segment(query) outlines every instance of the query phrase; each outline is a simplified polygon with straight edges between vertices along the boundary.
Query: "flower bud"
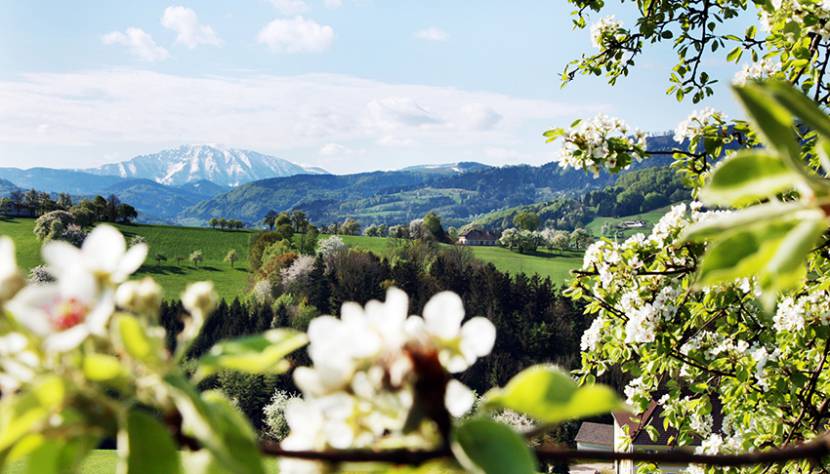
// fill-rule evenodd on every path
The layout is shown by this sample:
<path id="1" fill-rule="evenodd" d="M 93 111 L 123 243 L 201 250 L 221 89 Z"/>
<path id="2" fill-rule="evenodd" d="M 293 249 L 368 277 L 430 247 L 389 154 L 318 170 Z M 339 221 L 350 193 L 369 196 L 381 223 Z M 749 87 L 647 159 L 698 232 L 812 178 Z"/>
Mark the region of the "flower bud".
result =
<path id="1" fill-rule="evenodd" d="M 0 237 L 0 305 L 9 300 L 21 289 L 25 286 L 25 279 L 16 265 L 15 249 L 13 241 L 7 237 Z"/>
<path id="2" fill-rule="evenodd" d="M 147 277 L 141 280 L 134 280 L 128 281 L 120 285 L 115 293 L 116 304 L 121 308 L 139 314 L 157 314 L 161 305 L 162 297 L 162 289 L 151 277 Z"/>
<path id="3" fill-rule="evenodd" d="M 215 291 L 213 283 L 208 281 L 203 281 L 190 284 L 182 295 L 182 303 L 185 308 L 191 315 L 204 317 L 211 313 L 216 308 L 218 301 L 218 296 Z"/>

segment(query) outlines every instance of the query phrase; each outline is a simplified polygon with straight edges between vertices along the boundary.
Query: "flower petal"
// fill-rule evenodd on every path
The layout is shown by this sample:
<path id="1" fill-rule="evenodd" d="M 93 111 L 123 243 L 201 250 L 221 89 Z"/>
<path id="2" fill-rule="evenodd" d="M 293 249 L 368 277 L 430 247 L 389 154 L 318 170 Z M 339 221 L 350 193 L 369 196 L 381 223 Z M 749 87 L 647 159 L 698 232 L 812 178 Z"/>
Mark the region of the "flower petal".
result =
<path id="1" fill-rule="evenodd" d="M 496 337 L 496 329 L 492 322 L 483 317 L 474 317 L 465 323 L 461 330 L 461 335 L 462 339 L 461 343 L 462 351 L 466 355 L 469 353 L 477 357 L 482 357 L 487 355 L 492 351 Z"/>
<path id="2" fill-rule="evenodd" d="M 60 296 L 60 292 L 57 284 L 43 284 L 39 285 L 29 285 L 22 290 L 10 301 L 6 304 L 6 308 L 18 322 L 34 333 L 43 336 L 48 334 L 52 331 L 51 323 L 51 319 L 45 308 L 54 303 Z"/>
<path id="3" fill-rule="evenodd" d="M 445 393 L 445 405 L 447 409 L 452 416 L 457 418 L 462 416 L 468 412 L 473 406 L 475 401 L 475 394 L 466 385 L 454 379 L 448 382 Z"/>
<path id="4" fill-rule="evenodd" d="M 91 333 L 95 335 L 102 336 L 106 334 L 106 326 L 115 310 L 114 299 L 112 294 L 109 292 L 103 296 L 101 300 L 86 317 L 86 325 Z"/>
<path id="5" fill-rule="evenodd" d="M 384 315 L 388 319 L 394 319 L 397 324 L 401 323 L 408 317 L 409 299 L 406 292 L 394 287 L 390 287 L 387 291 L 385 303 L 386 310 Z"/>
<path id="6" fill-rule="evenodd" d="M 89 331 L 86 325 L 80 324 L 62 332 L 50 334 L 44 341 L 44 349 L 48 352 L 67 352 L 79 346 L 89 335 Z"/>
<path id="7" fill-rule="evenodd" d="M 48 268 L 50 273 L 56 276 L 62 275 L 83 266 L 83 258 L 80 250 L 72 245 L 64 241 L 51 241 L 43 246 L 41 252 L 42 257 Z"/>
<path id="8" fill-rule="evenodd" d="M 451 339 L 457 336 L 465 313 L 462 300 L 458 295 L 452 292 L 445 291 L 437 294 L 430 299 L 425 306 L 423 316 L 427 327 L 430 332 L 442 339 Z"/>
<path id="9" fill-rule="evenodd" d="M 101 224 L 94 229 L 85 240 L 81 250 L 90 268 L 103 270 L 109 272 L 114 272 L 117 268 L 126 251 L 126 243 L 124 237 L 115 227 L 105 224 Z"/>
<path id="10" fill-rule="evenodd" d="M 118 264 L 113 274 L 112 278 L 114 282 L 121 282 L 125 280 L 142 266 L 146 259 L 149 249 L 147 245 L 142 243 L 132 246 L 123 257 Z"/>

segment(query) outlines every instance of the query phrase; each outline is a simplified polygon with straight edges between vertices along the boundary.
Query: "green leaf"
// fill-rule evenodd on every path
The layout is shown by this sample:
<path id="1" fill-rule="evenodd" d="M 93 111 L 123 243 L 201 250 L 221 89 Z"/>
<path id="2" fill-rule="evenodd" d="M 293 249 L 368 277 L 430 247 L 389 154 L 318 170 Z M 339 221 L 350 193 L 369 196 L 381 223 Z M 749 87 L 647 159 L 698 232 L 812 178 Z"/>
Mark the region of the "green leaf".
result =
<path id="1" fill-rule="evenodd" d="M 126 436 L 127 440 L 126 446 L 122 446 L 119 438 L 119 454 L 122 467 L 119 471 L 128 474 L 141 474 L 154 472 L 175 474 L 182 472 L 177 446 L 166 427 L 153 416 L 138 409 L 132 409 L 127 416 Z"/>
<path id="2" fill-rule="evenodd" d="M 758 84 L 747 84 L 749 85 L 733 88 L 748 113 L 753 124 L 767 146 L 778 151 L 790 166 L 795 170 L 802 172 L 800 161 L 800 148 L 795 138 L 793 116 L 771 96 L 767 89 Z"/>
<path id="3" fill-rule="evenodd" d="M 61 459 L 62 443 L 56 440 L 50 440 L 40 437 L 40 442 L 32 450 L 21 464 L 22 464 L 21 474 L 55 474 L 64 472 L 61 465 Z M 28 438 L 33 440 L 34 438 Z"/>
<path id="4" fill-rule="evenodd" d="M 231 472 L 223 468 L 209 450 L 200 450 L 198 451 L 181 452 L 182 461 L 185 471 L 189 474 L 232 474 Z"/>
<path id="5" fill-rule="evenodd" d="M 766 277 L 761 279 L 761 286 L 769 291 L 776 292 L 796 287 L 801 284 L 806 276 L 806 267 L 805 263 L 807 255 L 817 244 L 819 239 L 827 228 L 827 222 L 822 212 L 817 210 L 809 214 L 805 212 L 800 213 L 801 218 L 797 226 L 786 235 L 779 245 L 775 254 L 768 264 L 765 272 Z"/>
<path id="6" fill-rule="evenodd" d="M 546 143 L 549 143 L 554 141 L 560 137 L 566 134 L 566 131 L 562 128 L 556 128 L 544 132 L 543 135 L 547 138 Z"/>
<path id="7" fill-rule="evenodd" d="M 764 293 L 762 301 L 768 309 L 772 308 L 778 292 L 800 286 L 806 276 L 806 267 L 805 263 L 807 255 L 817 243 L 828 225 L 823 212 L 817 209 L 799 210 L 791 215 L 759 222 L 757 225 L 732 231 L 711 243 L 700 265 L 699 283 L 703 285 L 730 282 L 739 278 L 756 276 Z"/>
<path id="8" fill-rule="evenodd" d="M 147 363 L 154 362 L 154 358 L 153 344 L 139 320 L 131 315 L 127 314 L 120 314 L 117 320 L 117 327 L 120 338 L 126 352 L 132 357 L 139 361 Z"/>
<path id="9" fill-rule="evenodd" d="M 289 362 L 283 359 L 290 353 L 304 346 L 309 341 L 304 333 L 286 329 L 273 329 L 257 335 L 219 343 L 212 348 L 209 353 L 200 360 L 198 369 L 194 377 L 198 380 L 213 374 L 220 370 L 224 369 L 253 374 L 276 374 L 283 373 L 290 368 Z"/>
<path id="10" fill-rule="evenodd" d="M 740 207 L 794 188 L 803 181 L 802 177 L 778 157 L 760 150 L 742 150 L 731 155 L 713 170 L 711 178 L 704 188 L 700 192 L 701 200 L 708 204 Z"/>
<path id="11" fill-rule="evenodd" d="M 481 418 L 469 420 L 463 423 L 454 430 L 452 438 L 452 450 L 459 463 L 464 467 L 467 472 L 491 474 L 533 474 L 537 472 L 537 461 L 523 438 L 509 427 L 491 420 Z"/>
<path id="12" fill-rule="evenodd" d="M 767 87 L 773 97 L 793 114 L 800 118 L 808 125 L 826 138 L 830 138 L 830 118 L 819 108 L 817 104 L 791 85 L 780 81 L 771 81 L 767 83 Z"/>
<path id="13" fill-rule="evenodd" d="M 736 62 L 739 60 L 743 53 L 743 47 L 741 46 L 736 46 L 727 56 L 727 61 L 730 62 Z"/>
<path id="14" fill-rule="evenodd" d="M 256 435 L 243 415 L 239 413 L 231 403 L 220 394 L 215 392 L 205 392 L 200 395 L 189 382 L 180 376 L 171 374 L 165 377 L 164 380 L 171 392 L 175 404 L 183 419 L 183 431 L 201 442 L 204 447 L 209 450 L 220 464 L 230 472 L 241 472 L 255 474 L 265 474 L 256 440 Z"/>
<path id="15" fill-rule="evenodd" d="M 753 227 L 742 229 L 729 233 L 723 238 L 713 241 L 709 246 L 700 265 L 699 284 L 706 285 L 728 282 L 744 277 L 749 277 L 761 274 L 765 266 L 772 258 L 778 246 L 789 231 L 797 225 L 796 221 L 791 218 L 786 220 L 764 221 Z"/>
<path id="16" fill-rule="evenodd" d="M 58 376 L 45 376 L 32 384 L 29 390 L 10 396 L 5 396 L 0 402 L 0 452 L 3 452 L 24 436 L 44 422 L 60 407 L 64 400 L 64 387 L 63 382 Z"/>
<path id="17" fill-rule="evenodd" d="M 702 241 L 714 236 L 723 236 L 725 233 L 747 227 L 758 225 L 760 221 L 795 215 L 795 212 L 805 209 L 804 204 L 797 202 L 788 202 L 773 201 L 753 206 L 721 215 L 715 215 L 707 218 L 688 227 L 681 236 L 682 241 Z"/>
<path id="18" fill-rule="evenodd" d="M 116 357 L 109 355 L 94 353 L 84 356 L 83 367 L 84 374 L 89 381 L 100 382 L 110 381 L 119 378 L 125 374 L 121 361 Z"/>
<path id="19" fill-rule="evenodd" d="M 484 402 L 486 406 L 513 410 L 544 423 L 556 423 L 610 413 L 614 410 L 623 408 L 623 403 L 611 388 L 601 385 L 590 385 L 579 387 L 567 372 L 553 366 L 537 365 L 524 370 L 518 374 L 502 389 L 493 389 L 485 395 Z"/>

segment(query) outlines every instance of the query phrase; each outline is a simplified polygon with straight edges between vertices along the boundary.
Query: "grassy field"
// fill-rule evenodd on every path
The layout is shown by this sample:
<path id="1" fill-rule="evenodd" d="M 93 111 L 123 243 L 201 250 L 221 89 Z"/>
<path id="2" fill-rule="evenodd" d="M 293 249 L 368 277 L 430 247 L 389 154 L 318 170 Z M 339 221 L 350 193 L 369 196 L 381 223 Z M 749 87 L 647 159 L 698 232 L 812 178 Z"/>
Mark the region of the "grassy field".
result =
<path id="1" fill-rule="evenodd" d="M 643 213 L 622 217 L 595 217 L 585 228 L 595 236 L 600 236 L 602 227 L 606 224 L 615 225 L 625 221 L 630 221 L 641 220 L 645 222 L 645 227 L 624 230 L 621 234 L 624 237 L 628 237 L 636 233 L 641 233 L 648 234 L 655 223 L 668 212 L 669 207 L 665 207 Z"/>
<path id="2" fill-rule="evenodd" d="M 150 256 L 142 269 L 138 272 L 138 276 L 149 275 L 156 279 L 165 289 L 167 298 L 176 298 L 184 289 L 187 283 L 202 280 L 210 280 L 214 282 L 219 293 L 223 298 L 230 299 L 244 294 L 248 283 L 247 261 L 250 232 L 242 231 L 221 231 L 212 229 L 160 226 L 130 225 L 119 225 L 118 228 L 129 238 L 135 235 L 141 235 L 146 239 L 150 247 Z M 4 220 L 0 219 L 0 235 L 8 235 L 14 239 L 17 247 L 18 265 L 27 270 L 41 263 L 40 254 L 41 243 L 36 240 L 32 232 L 34 219 L 16 219 Z M 192 265 L 187 258 L 193 250 L 202 250 L 205 260 L 198 268 Z M 234 268 L 222 261 L 230 248 L 236 249 L 240 258 Z M 167 261 L 157 265 L 154 256 L 157 252 L 167 256 Z M 182 264 L 177 263 L 177 257 L 182 257 Z"/>
<path id="3" fill-rule="evenodd" d="M 84 462 L 79 470 L 79 474 L 114 474 L 116 470 L 117 460 L 117 453 L 113 450 L 96 450 L 91 453 Z M 22 474 L 26 472 L 26 467 L 24 462 L 19 462 L 11 465 L 3 471 L 3 474 Z M 270 459 L 265 461 L 266 472 L 277 472 L 276 460 Z"/>
<path id="4" fill-rule="evenodd" d="M 223 231 L 201 228 L 138 225 L 118 226 L 128 239 L 136 235 L 144 236 L 150 247 L 150 257 L 136 276 L 148 275 L 153 277 L 165 288 L 166 298 L 176 298 L 184 289 L 187 283 L 202 280 L 210 280 L 214 282 L 219 293 L 223 298 L 231 299 L 245 295 L 248 284 L 247 260 L 250 231 Z M 493 263 L 499 270 L 513 274 L 523 273 L 544 275 L 559 283 L 565 282 L 569 275 L 568 271 L 581 265 L 581 252 L 553 253 L 543 250 L 531 255 L 524 255 L 498 247 L 472 247 L 473 254 L 483 261 Z M 17 247 L 18 265 L 27 270 L 41 263 L 40 252 L 41 244 L 34 237 L 32 232 L 34 221 L 30 219 L 0 219 L 0 235 L 8 235 L 14 239 Z M 385 256 L 389 255 L 394 247 L 396 239 L 359 236 L 342 236 L 347 245 Z M 198 249 L 203 251 L 205 261 L 196 268 L 186 259 L 191 252 Z M 230 248 L 236 249 L 240 258 L 234 269 L 222 260 Z M 154 257 L 157 252 L 167 257 L 167 261 L 158 265 Z M 183 262 L 177 263 L 177 257 L 181 257 Z"/>
<path id="5" fill-rule="evenodd" d="M 544 277 L 549 277 L 557 283 L 564 283 L 569 277 L 569 271 L 580 266 L 582 262 L 582 252 L 552 252 L 542 249 L 534 254 L 521 254 L 499 247 L 470 247 L 476 257 L 486 262 L 493 263 L 499 270 L 512 274 L 524 273 L 529 275 L 538 274 Z M 341 236 L 346 244 L 351 247 L 364 249 L 380 255 L 389 255 L 394 246 L 395 239 L 360 236 Z"/>

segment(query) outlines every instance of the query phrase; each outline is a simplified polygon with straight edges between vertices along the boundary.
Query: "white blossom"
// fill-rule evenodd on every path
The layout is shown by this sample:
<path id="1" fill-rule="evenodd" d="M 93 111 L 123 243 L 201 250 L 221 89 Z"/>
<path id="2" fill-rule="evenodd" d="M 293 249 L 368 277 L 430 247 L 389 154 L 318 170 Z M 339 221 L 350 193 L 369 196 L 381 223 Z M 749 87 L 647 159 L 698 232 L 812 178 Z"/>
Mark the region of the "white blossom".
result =
<path id="1" fill-rule="evenodd" d="M 195 337 L 201 329 L 207 316 L 215 309 L 218 303 L 218 296 L 215 291 L 213 282 L 208 281 L 202 281 L 189 284 L 181 296 L 182 304 L 192 318 L 184 324 L 186 325 L 179 336 L 185 340 L 190 340 Z"/>
<path id="2" fill-rule="evenodd" d="M 751 64 L 745 64 L 741 70 L 736 73 L 733 79 L 733 84 L 741 86 L 752 80 L 759 80 L 769 78 L 774 76 L 780 71 L 782 66 L 781 62 L 770 58 L 764 58 L 759 61 Z"/>
<path id="3" fill-rule="evenodd" d="M 494 346 L 496 334 L 494 325 L 485 317 L 474 317 L 462 325 L 462 321 L 465 315 L 462 301 L 457 294 L 450 292 L 441 292 L 432 297 L 425 306 L 423 318 L 411 317 L 406 322 L 408 333 L 421 341 L 426 337 L 431 345 L 435 346 L 439 352 L 439 359 L 446 369 L 453 373 L 464 371 L 478 358 L 489 354 Z"/>
<path id="4" fill-rule="evenodd" d="M 117 288 L 115 295 L 115 301 L 118 307 L 140 314 L 157 314 L 162 301 L 163 291 L 161 287 L 150 277 L 146 277 L 141 280 L 134 280 L 123 283 Z"/>
<path id="5" fill-rule="evenodd" d="M 25 281 L 18 267 L 17 266 L 14 243 L 11 238 L 4 236 L 0 236 L 0 306 L 4 302 L 13 297 L 24 285 Z"/>
<path id="6" fill-rule="evenodd" d="M 805 314 L 804 301 L 800 300 L 798 304 L 792 297 L 785 297 L 779 302 L 776 313 L 773 318 L 774 326 L 777 331 L 787 331 L 791 332 L 796 331 L 803 330 L 805 326 Z"/>
<path id="7" fill-rule="evenodd" d="M 0 391 L 4 394 L 14 393 L 24 384 L 31 381 L 35 376 L 41 364 L 41 360 L 29 346 L 29 340 L 22 334 L 18 332 L 12 332 L 0 336 Z"/>
<path id="8" fill-rule="evenodd" d="M 685 120 L 677 125 L 673 137 L 675 141 L 681 143 L 687 140 L 692 140 L 702 135 L 705 128 L 711 126 L 716 125 L 720 126 L 725 122 L 726 116 L 710 107 L 707 107 L 701 110 L 695 111 Z"/>
<path id="9" fill-rule="evenodd" d="M 80 249 L 66 242 L 60 241 L 52 241 L 43 246 L 42 254 L 51 274 L 60 279 L 66 275 L 76 273 L 80 270 L 87 271 L 99 281 L 106 283 L 120 283 L 124 281 L 142 265 L 146 258 L 149 249 L 146 244 L 137 244 L 127 250 L 126 242 L 122 234 L 115 228 L 109 225 L 103 224 L 96 227 L 85 240 Z"/>
<path id="10" fill-rule="evenodd" d="M 38 336 L 43 338 L 44 349 L 49 352 L 65 352 L 78 346 L 90 335 L 104 335 L 108 321 L 114 310 L 113 294 L 108 291 L 101 293 L 92 275 L 84 271 L 77 271 L 73 274 L 65 274 L 57 283 L 33 284 L 23 289 L 7 304 L 7 308 L 21 324 Z"/>
<path id="11" fill-rule="evenodd" d="M 602 114 L 600 114 L 591 119 L 582 120 L 564 133 L 564 143 L 561 150 L 560 166 L 567 168 L 582 169 L 593 172 L 596 177 L 599 173 L 602 164 L 612 169 L 620 168 L 624 158 L 630 161 L 631 157 L 637 160 L 644 158 L 643 151 L 646 145 L 646 136 L 641 132 L 636 130 L 632 131 L 622 120 Z"/>
<path id="12" fill-rule="evenodd" d="M 626 37 L 622 22 L 613 16 L 606 17 L 602 18 L 591 26 L 590 31 L 591 39 L 593 47 L 600 50 L 605 49 L 606 42 L 610 40 L 622 40 Z"/>
<path id="13" fill-rule="evenodd" d="M 602 317 L 596 317 L 593 321 L 590 327 L 583 333 L 580 344 L 581 351 L 593 351 L 596 347 L 602 336 L 602 332 L 605 324 L 605 319 Z"/>

